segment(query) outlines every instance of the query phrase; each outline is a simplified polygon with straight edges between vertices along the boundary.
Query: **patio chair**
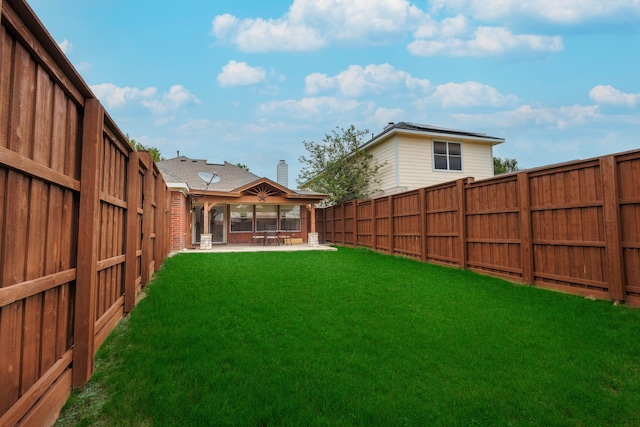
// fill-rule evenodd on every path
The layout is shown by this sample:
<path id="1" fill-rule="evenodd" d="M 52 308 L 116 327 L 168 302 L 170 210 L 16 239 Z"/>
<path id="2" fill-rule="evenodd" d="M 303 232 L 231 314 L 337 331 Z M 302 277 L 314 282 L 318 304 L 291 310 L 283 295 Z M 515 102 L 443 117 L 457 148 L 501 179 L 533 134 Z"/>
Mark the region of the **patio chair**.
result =
<path id="1" fill-rule="evenodd" d="M 257 231 L 253 233 L 252 238 L 252 245 L 264 245 L 266 244 L 265 235 L 263 232 L 257 232 Z"/>

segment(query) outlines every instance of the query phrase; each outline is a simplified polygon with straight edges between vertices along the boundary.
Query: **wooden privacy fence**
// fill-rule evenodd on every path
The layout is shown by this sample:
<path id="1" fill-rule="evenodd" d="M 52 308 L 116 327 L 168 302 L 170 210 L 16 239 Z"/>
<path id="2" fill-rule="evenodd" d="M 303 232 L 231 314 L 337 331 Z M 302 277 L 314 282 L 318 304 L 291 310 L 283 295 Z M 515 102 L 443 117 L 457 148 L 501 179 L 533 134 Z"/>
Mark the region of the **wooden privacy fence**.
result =
<path id="1" fill-rule="evenodd" d="M 23 0 L 0 0 L 1 12 L 0 48 L 0 426 L 25 425 L 48 425 L 54 422 L 72 387 L 84 385 L 93 372 L 95 353 L 119 319 L 133 308 L 136 296 L 168 254 L 169 242 L 168 230 L 169 192 L 149 153 L 133 151 L 126 139 Z"/>
<path id="2" fill-rule="evenodd" d="M 365 247 L 384 252 L 403 255 L 421 260 L 466 268 L 524 283 L 604 299 L 626 301 L 631 305 L 640 306 L 640 150 L 516 173 L 479 181 L 464 179 L 362 202 L 354 202 L 316 210 L 316 223 L 320 238 L 329 243 Z"/>

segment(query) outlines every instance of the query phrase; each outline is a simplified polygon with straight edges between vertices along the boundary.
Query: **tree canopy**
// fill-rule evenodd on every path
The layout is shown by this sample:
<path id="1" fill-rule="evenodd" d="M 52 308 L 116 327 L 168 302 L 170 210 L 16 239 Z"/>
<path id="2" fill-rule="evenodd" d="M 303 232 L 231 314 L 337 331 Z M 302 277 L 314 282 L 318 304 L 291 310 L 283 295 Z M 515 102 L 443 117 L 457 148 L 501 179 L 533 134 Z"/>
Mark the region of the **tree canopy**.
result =
<path id="1" fill-rule="evenodd" d="M 338 204 L 354 200 L 367 199 L 372 192 L 371 187 L 380 181 L 376 177 L 379 170 L 384 165 L 372 159 L 372 155 L 361 149 L 362 139 L 370 132 L 366 130 L 356 130 L 353 124 L 346 129 L 338 127 L 330 133 L 326 134 L 322 142 L 302 141 L 309 155 L 299 157 L 299 160 L 303 165 L 297 180 L 298 185 L 303 188 L 327 194 L 330 196 L 326 202 L 330 204 Z"/>
<path id="2" fill-rule="evenodd" d="M 518 163 L 516 159 L 505 157 L 506 158 L 493 157 L 494 169 L 494 175 L 498 175 L 513 172 L 520 170 Z"/>
<path id="3" fill-rule="evenodd" d="M 136 151 L 148 151 L 151 155 L 154 161 L 157 162 L 165 160 L 165 159 L 160 152 L 158 148 L 150 146 L 146 146 L 138 142 L 131 138 L 127 134 L 127 138 L 128 138 L 131 145 Z"/>

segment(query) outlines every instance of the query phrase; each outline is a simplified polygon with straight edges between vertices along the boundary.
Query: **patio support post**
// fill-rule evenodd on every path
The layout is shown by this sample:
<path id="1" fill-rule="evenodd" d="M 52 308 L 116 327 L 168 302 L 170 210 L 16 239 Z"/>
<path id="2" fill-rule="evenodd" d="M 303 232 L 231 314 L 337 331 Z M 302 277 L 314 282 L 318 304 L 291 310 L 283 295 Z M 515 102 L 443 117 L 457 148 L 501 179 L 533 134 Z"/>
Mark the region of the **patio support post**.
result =
<path id="1" fill-rule="evenodd" d="M 316 231 L 315 204 L 310 204 L 309 209 L 311 217 L 310 225 L 311 229 L 308 235 L 308 246 L 319 246 L 319 241 L 318 234 Z"/>
<path id="2" fill-rule="evenodd" d="M 204 234 L 209 234 L 209 213 L 210 205 L 207 201 L 204 204 L 204 217 L 203 222 L 204 222 L 203 226 L 203 230 Z"/>
<path id="3" fill-rule="evenodd" d="M 210 232 L 209 221 L 209 211 L 213 203 L 208 202 L 204 202 L 203 221 L 204 222 L 203 227 L 203 232 L 200 238 L 200 249 L 204 249 L 206 250 L 212 248 L 212 236 Z"/>
<path id="4" fill-rule="evenodd" d="M 310 211 L 311 219 L 310 232 L 312 233 L 316 233 L 316 221 L 315 210 L 315 206 L 314 204 L 310 204 Z"/>

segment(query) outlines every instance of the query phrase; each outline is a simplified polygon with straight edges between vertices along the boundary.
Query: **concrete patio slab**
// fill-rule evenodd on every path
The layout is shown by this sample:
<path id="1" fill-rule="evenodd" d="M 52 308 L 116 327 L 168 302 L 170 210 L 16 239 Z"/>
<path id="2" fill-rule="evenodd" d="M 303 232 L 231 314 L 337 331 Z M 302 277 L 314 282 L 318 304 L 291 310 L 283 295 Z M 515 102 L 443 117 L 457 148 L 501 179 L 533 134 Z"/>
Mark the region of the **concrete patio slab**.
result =
<path id="1" fill-rule="evenodd" d="M 303 244 L 285 245 L 281 245 L 277 246 L 273 245 L 269 246 L 253 245 L 213 245 L 211 249 L 204 250 L 200 249 L 186 249 L 177 253 L 219 253 L 242 252 L 281 252 L 304 251 L 337 251 L 336 247 L 328 245 L 309 246 L 308 244 L 304 243 Z"/>

